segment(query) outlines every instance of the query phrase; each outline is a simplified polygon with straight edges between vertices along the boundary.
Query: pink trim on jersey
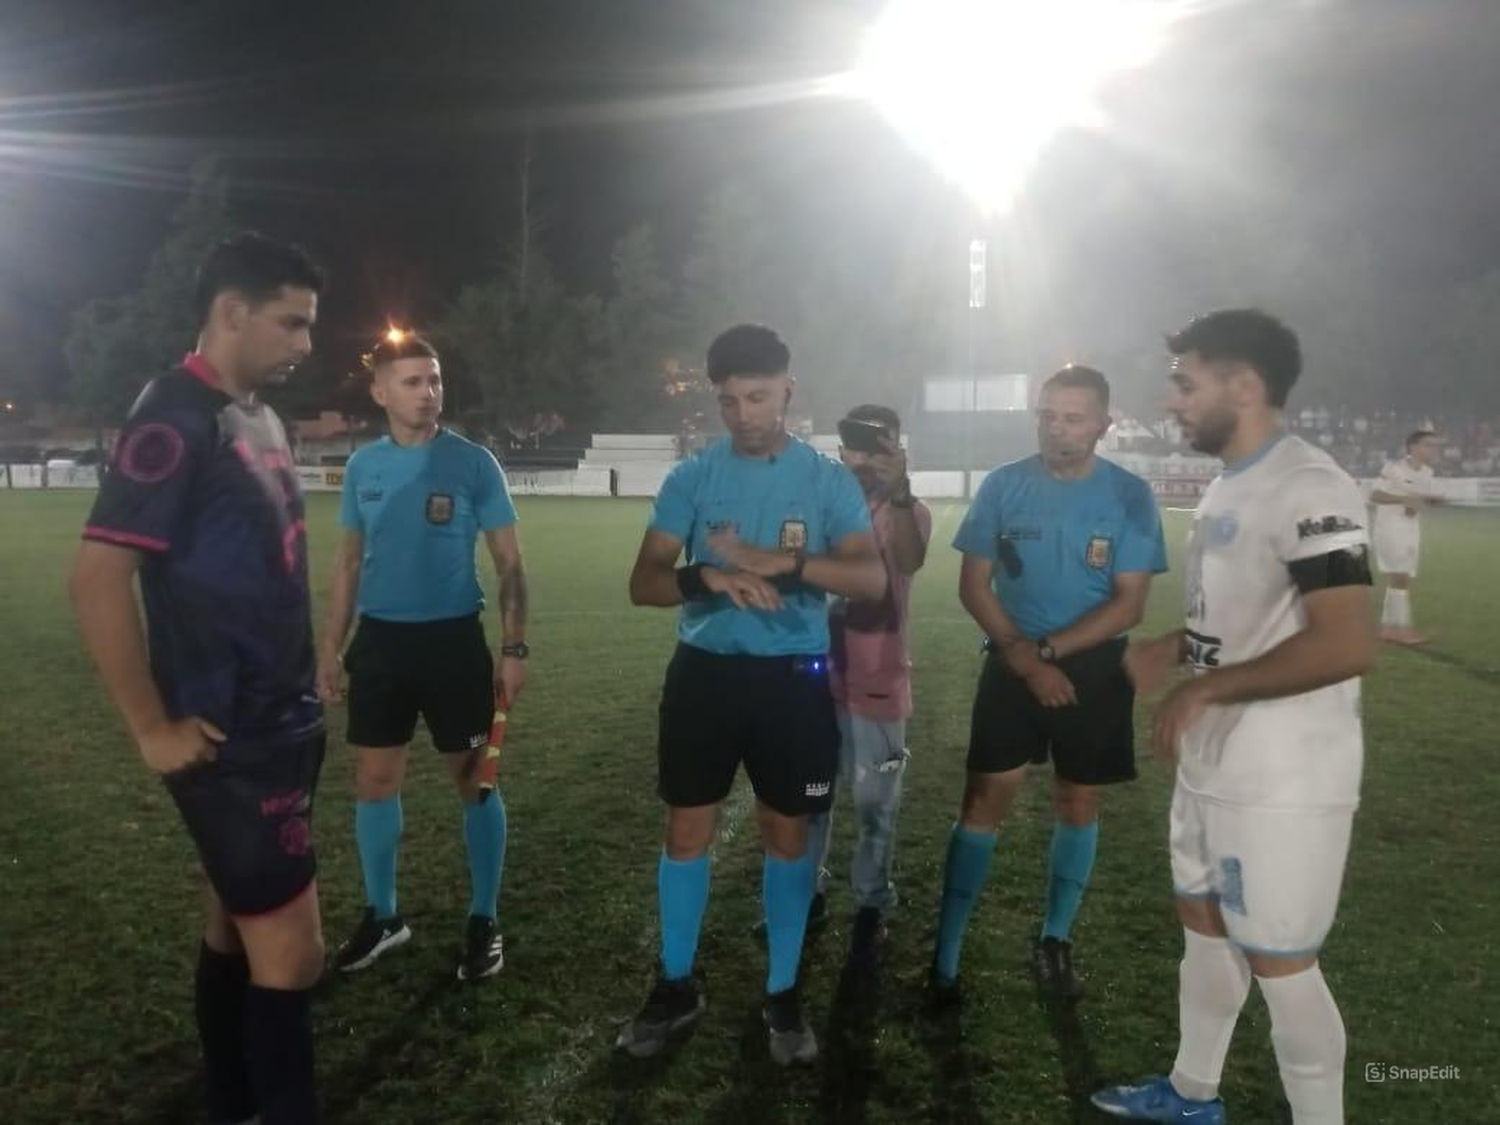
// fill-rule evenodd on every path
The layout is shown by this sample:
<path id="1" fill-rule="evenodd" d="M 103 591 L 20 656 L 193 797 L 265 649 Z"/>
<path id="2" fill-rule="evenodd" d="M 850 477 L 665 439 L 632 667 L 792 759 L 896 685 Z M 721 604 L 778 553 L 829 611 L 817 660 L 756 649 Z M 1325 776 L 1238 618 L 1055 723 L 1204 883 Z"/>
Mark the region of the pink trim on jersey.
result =
<path id="1" fill-rule="evenodd" d="M 182 361 L 181 366 L 191 374 L 209 386 L 217 390 L 222 390 L 222 384 L 218 371 L 199 353 L 188 353 Z"/>
<path id="2" fill-rule="evenodd" d="M 157 552 L 164 552 L 170 550 L 170 542 L 142 535 L 91 525 L 84 528 L 83 538 L 103 541 L 118 545 L 140 548 Z"/>

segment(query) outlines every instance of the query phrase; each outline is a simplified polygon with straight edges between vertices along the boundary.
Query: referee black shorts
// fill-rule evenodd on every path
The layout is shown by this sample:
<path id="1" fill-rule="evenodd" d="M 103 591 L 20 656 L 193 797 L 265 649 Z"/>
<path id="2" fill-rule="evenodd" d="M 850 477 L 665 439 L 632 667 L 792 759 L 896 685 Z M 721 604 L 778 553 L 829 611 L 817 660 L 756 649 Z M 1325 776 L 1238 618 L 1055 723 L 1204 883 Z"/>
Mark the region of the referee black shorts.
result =
<path id="1" fill-rule="evenodd" d="M 297 898 L 316 877 L 316 859 L 311 832 L 313 802 L 326 744 L 322 730 L 297 742 L 265 746 L 222 746 L 215 760 L 166 775 L 163 779 L 193 840 L 209 882 L 230 914 L 245 917 L 271 912 Z"/>
<path id="2" fill-rule="evenodd" d="M 831 806 L 840 736 L 830 690 L 827 656 L 782 656 L 718 655 L 680 643 L 667 668 L 659 711 L 658 792 L 670 807 L 693 807 L 720 803 L 729 793 L 738 767 L 742 761 L 758 800 L 777 812 L 790 817 L 824 811 Z"/>
<path id="3" fill-rule="evenodd" d="M 494 664 L 478 614 L 464 617 L 420 622 L 392 622 L 363 616 L 343 657 L 347 680 L 348 744 L 361 747 L 398 747 L 411 742 L 419 715 L 425 721 L 437 750 L 450 754 L 485 747 L 495 712 Z"/>
<path id="4" fill-rule="evenodd" d="M 1045 708 L 996 653 L 986 653 L 973 707 L 967 766 L 970 772 L 999 773 L 1051 759 L 1058 777 L 1075 784 L 1104 785 L 1135 779 L 1133 713 L 1134 691 L 1122 665 L 1126 642 L 1122 637 L 1058 660 L 1058 667 L 1073 682 L 1078 703 L 1058 708 Z"/>

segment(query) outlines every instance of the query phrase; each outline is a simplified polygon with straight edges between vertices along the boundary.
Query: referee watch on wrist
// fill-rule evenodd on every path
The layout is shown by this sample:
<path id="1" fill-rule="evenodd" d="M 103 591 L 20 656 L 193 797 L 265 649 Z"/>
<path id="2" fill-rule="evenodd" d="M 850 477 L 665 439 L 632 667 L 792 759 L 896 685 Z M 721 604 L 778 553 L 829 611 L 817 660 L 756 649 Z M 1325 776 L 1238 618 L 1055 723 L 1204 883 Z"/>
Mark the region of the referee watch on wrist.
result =
<path id="1" fill-rule="evenodd" d="M 529 655 L 529 647 L 527 643 L 523 641 L 514 644 L 502 645 L 500 650 L 502 657 L 513 658 L 525 661 Z"/>
<path id="2" fill-rule="evenodd" d="M 1049 638 L 1044 636 L 1038 639 L 1036 643 L 1036 647 L 1037 653 L 1041 660 L 1050 664 L 1055 662 L 1057 654 Z"/>

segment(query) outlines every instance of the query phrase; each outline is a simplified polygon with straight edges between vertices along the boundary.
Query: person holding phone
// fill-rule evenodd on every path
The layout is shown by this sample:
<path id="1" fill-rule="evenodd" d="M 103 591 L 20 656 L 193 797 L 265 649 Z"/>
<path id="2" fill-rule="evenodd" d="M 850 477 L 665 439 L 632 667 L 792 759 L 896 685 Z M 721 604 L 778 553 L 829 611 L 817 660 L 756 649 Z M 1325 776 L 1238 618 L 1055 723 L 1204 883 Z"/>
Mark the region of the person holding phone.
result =
<path id="1" fill-rule="evenodd" d="M 841 459 L 861 484 L 887 580 L 886 597 L 870 603 L 834 598 L 830 610 L 830 682 L 840 730 L 839 776 L 854 806 L 857 834 L 850 865 L 850 881 L 856 908 L 846 969 L 868 978 L 877 975 L 885 936 L 885 916 L 898 900 L 892 877 L 896 827 L 907 760 L 906 724 L 912 713 L 909 606 L 913 577 L 924 563 L 932 525 L 931 511 L 912 494 L 898 413 L 882 405 L 856 406 L 839 424 Z M 817 888 L 809 913 L 810 927 L 826 919 L 827 861 L 831 843 L 832 807 L 809 817 L 809 852 L 817 859 Z"/>
<path id="2" fill-rule="evenodd" d="M 1108 382 L 1096 369 L 1071 365 L 1054 374 L 1042 387 L 1037 414 L 1038 455 L 994 469 L 981 486 L 952 544 L 962 553 L 959 600 L 986 635 L 986 653 L 973 706 L 966 787 L 948 847 L 931 984 L 938 999 L 955 999 L 961 944 L 973 906 L 985 882 L 999 828 L 1031 764 L 1052 760 L 1054 821 L 1044 918 L 1032 950 L 1032 967 L 1041 985 L 1059 998 L 1074 999 L 1083 990 L 1072 964 L 1071 928 L 1095 860 L 1101 787 L 1134 779 L 1133 689 L 1124 669 L 1125 633 L 1141 620 L 1152 576 L 1168 567 L 1160 518 L 1149 483 L 1094 453 L 1110 426 Z"/>

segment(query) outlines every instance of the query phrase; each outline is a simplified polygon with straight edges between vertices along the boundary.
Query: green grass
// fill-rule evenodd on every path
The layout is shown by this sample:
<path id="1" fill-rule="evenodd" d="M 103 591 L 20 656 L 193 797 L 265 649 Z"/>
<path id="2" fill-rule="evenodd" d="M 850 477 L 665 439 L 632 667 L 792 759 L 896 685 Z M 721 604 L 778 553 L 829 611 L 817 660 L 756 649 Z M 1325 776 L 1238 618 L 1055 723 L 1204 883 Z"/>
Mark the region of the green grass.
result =
<path id="1" fill-rule="evenodd" d="M 1155 763 L 1107 798 L 1099 861 L 1075 934 L 1091 993 L 1070 1016 L 1040 1005 L 1024 968 L 1028 937 L 1037 921 L 1051 818 L 1041 777 L 1034 778 L 1007 828 L 965 951 L 969 1003 L 951 1024 L 922 1015 L 921 983 L 929 957 L 943 845 L 959 793 L 977 646 L 955 598 L 956 555 L 940 546 L 915 587 L 917 706 L 896 876 L 904 897 L 876 1019 L 862 1025 L 833 999 L 850 909 L 842 884 L 833 897 L 835 924 L 807 950 L 808 1010 L 826 1050 L 818 1067 L 789 1076 L 767 1061 L 757 1010 L 765 963 L 748 932 L 758 913 L 760 862 L 742 785 L 729 801 L 699 961 L 711 1003 L 701 1027 L 678 1049 L 650 1065 L 629 1064 L 610 1051 L 615 1027 L 644 997 L 655 949 L 654 871 L 661 814 L 654 792 L 655 708 L 661 670 L 672 643 L 672 614 L 629 607 L 625 580 L 647 509 L 628 501 L 522 500 L 534 608 L 531 682 L 514 718 L 502 774 L 512 827 L 502 911 L 510 964 L 480 989 L 450 979 L 468 896 L 458 807 L 430 747 L 418 746 L 407 791 L 400 891 L 416 940 L 367 974 L 327 982 L 316 1009 L 320 1071 L 331 1121 L 1094 1121 L 1084 1101 L 1096 1084 L 1169 1068 L 1175 1046 L 1177 930 L 1165 851 L 1170 774 Z M 0 493 L 0 741 L 0 1081 L 6 1122 L 192 1120 L 197 1103 L 190 985 L 200 901 L 192 853 L 168 801 L 127 742 L 75 636 L 63 580 L 90 497 L 80 493 Z M 1500 1121 L 1494 983 L 1500 855 L 1495 731 L 1500 714 L 1500 596 L 1491 574 L 1500 516 L 1443 511 L 1427 518 L 1427 552 L 1415 606 L 1420 624 L 1440 635 L 1429 652 L 1388 651 L 1366 683 L 1367 769 L 1348 877 L 1324 964 L 1349 1030 L 1347 1105 L 1352 1122 Z M 322 903 L 330 945 L 341 939 L 362 908 L 341 717 L 335 714 L 318 815 Z M 1263 1002 L 1252 996 L 1235 1037 L 1223 1091 L 1237 1122 L 1286 1121 Z M 310 516 L 317 586 L 324 586 L 334 534 L 334 498 L 314 496 Z M 1460 1067 L 1456 1081 L 1366 1083 L 1366 1063 Z M 1177 574 L 1156 583 L 1146 628 L 1169 628 L 1177 614 Z M 950 539 L 962 509 L 947 504 L 936 511 L 936 542 Z M 835 867 L 845 868 L 848 821 L 837 831 Z M 1175 548 L 1185 527 L 1175 514 L 1168 531 Z"/>

